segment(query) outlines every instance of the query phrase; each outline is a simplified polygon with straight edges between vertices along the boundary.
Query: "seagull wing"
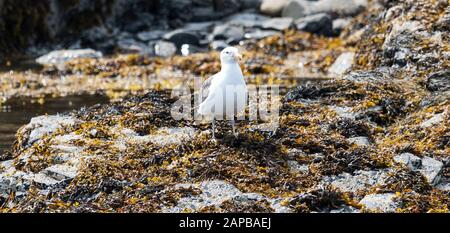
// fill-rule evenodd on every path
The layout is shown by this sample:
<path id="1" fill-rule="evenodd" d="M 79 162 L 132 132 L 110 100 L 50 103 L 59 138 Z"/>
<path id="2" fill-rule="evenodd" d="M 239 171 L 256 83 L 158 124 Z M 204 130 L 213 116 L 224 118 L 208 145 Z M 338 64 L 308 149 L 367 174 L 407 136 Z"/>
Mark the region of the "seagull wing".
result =
<path id="1" fill-rule="evenodd" d="M 216 74 L 206 79 L 202 84 L 202 86 L 200 92 L 200 99 L 202 103 L 208 96 L 209 94 L 209 89 L 211 85 L 212 81 L 218 74 Z"/>

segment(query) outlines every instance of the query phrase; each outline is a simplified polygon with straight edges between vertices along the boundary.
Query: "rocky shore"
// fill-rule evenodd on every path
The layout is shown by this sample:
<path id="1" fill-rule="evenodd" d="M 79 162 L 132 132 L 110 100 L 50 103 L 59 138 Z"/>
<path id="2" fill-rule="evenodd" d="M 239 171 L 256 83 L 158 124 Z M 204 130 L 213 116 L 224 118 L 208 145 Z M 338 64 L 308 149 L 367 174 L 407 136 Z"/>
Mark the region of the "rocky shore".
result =
<path id="1" fill-rule="evenodd" d="M 0 74 L 0 96 L 5 100 L 24 95 L 42 99 L 79 93 L 104 93 L 114 100 L 109 104 L 97 105 L 62 114 L 35 117 L 18 131 L 12 150 L 0 156 L 0 212 L 319 212 L 344 213 L 367 212 L 449 212 L 450 198 L 450 137 L 449 2 L 440 0 L 365 1 L 355 0 L 329 1 L 231 1 L 217 1 L 225 4 L 229 10 L 213 19 L 201 14 L 216 9 L 222 5 L 200 5 L 201 1 L 166 1 L 174 4 L 184 2 L 192 5 L 180 7 L 196 14 L 176 14 L 188 18 L 166 18 L 170 26 L 157 29 L 150 25 L 128 32 L 122 30 L 100 38 L 114 45 L 107 50 L 99 43 L 76 42 L 77 46 L 69 48 L 63 42 L 53 43 L 71 50 L 48 52 L 37 59 L 45 68 L 37 71 L 13 71 Z M 209 125 L 187 120 L 176 121 L 170 116 L 171 106 L 178 98 L 171 96 L 171 90 L 181 85 L 191 84 L 193 77 L 208 77 L 220 68 L 216 50 L 230 44 L 239 46 L 244 52 L 243 72 L 248 84 L 279 84 L 283 88 L 280 106 L 279 129 L 274 133 L 263 131 L 257 126 L 262 122 L 244 120 L 238 122 L 238 139 L 231 135 L 231 127 L 223 121 L 218 124 L 218 143 L 212 142 Z"/>

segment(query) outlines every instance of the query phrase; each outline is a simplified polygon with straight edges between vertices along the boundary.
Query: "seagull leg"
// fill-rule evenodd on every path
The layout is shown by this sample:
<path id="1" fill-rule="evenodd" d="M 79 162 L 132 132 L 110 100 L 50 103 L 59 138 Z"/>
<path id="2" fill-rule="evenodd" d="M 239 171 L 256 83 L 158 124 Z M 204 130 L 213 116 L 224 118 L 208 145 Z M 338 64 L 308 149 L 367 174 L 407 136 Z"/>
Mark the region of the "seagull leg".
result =
<path id="1" fill-rule="evenodd" d="M 215 119 L 213 116 L 212 123 L 212 139 L 215 140 L 216 139 L 215 136 Z"/>
<path id="2" fill-rule="evenodd" d="M 237 135 L 235 126 L 235 122 L 234 118 L 230 121 L 231 123 L 234 137 L 237 138 Z"/>

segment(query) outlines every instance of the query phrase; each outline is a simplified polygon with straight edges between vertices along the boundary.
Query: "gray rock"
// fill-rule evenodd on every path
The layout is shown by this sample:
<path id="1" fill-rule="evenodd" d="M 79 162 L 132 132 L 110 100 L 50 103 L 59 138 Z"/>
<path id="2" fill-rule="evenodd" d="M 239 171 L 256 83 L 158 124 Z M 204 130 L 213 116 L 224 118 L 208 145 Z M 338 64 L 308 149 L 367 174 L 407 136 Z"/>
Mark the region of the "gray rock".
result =
<path id="1" fill-rule="evenodd" d="M 220 51 L 229 46 L 225 41 L 221 40 L 216 40 L 210 43 L 211 50 L 212 49 L 218 51 Z"/>
<path id="2" fill-rule="evenodd" d="M 305 31 L 321 35 L 332 36 L 332 24 L 331 17 L 327 14 L 323 13 L 319 13 L 321 14 L 312 15 L 297 19 L 295 22 L 296 28 L 299 30 Z"/>
<path id="3" fill-rule="evenodd" d="M 210 21 L 206 22 L 193 22 L 185 24 L 182 29 L 186 31 L 205 32 L 207 32 L 211 30 L 217 22 L 215 21 Z"/>
<path id="4" fill-rule="evenodd" d="M 163 57 L 169 57 L 174 55 L 177 51 L 177 47 L 171 42 L 161 41 L 159 41 L 155 43 L 154 47 L 155 51 L 155 55 Z"/>
<path id="5" fill-rule="evenodd" d="M 445 118 L 446 117 L 444 113 L 438 113 L 440 114 L 435 114 L 434 116 L 427 120 L 423 122 L 422 122 L 420 126 L 423 128 L 427 128 L 437 124 L 441 123 Z"/>
<path id="6" fill-rule="evenodd" d="M 291 0 L 288 4 L 284 6 L 282 13 L 282 17 L 291 17 L 296 19 L 310 15 L 320 13 L 329 13 L 334 15 L 345 16 L 349 16 L 357 14 L 367 6 L 367 0 L 321 0 L 317 1 L 295 0 Z"/>
<path id="7" fill-rule="evenodd" d="M 46 189 L 54 186 L 62 182 L 59 180 L 57 180 L 43 173 L 39 173 L 37 174 L 31 175 L 30 180 L 31 181 L 35 183 L 40 189 Z"/>
<path id="8" fill-rule="evenodd" d="M 446 70 L 445 70 L 434 73 L 427 78 L 427 83 L 426 85 L 428 90 L 433 91 L 450 91 L 450 70 L 448 69 Z"/>
<path id="9" fill-rule="evenodd" d="M 140 40 L 146 42 L 152 40 L 156 40 L 161 39 L 166 32 L 162 30 L 152 30 L 150 31 L 144 31 L 140 32 L 135 36 Z"/>
<path id="10" fill-rule="evenodd" d="M 73 59 L 82 58 L 98 58 L 102 57 L 102 53 L 94 50 L 92 49 L 78 49 L 76 50 L 59 50 L 53 51 L 36 59 L 36 62 L 43 65 L 53 65 L 57 66 L 65 64 L 64 63 Z"/>
<path id="11" fill-rule="evenodd" d="M 272 30 L 264 30 L 256 29 L 256 30 L 249 32 L 245 33 L 244 37 L 247 39 L 260 39 L 276 35 L 280 35 L 282 34 L 278 31 Z"/>
<path id="12" fill-rule="evenodd" d="M 439 183 L 442 176 L 442 172 L 444 167 L 443 163 L 430 157 L 425 156 L 422 160 L 422 166 L 418 170 L 426 179 L 431 185 L 436 185 Z"/>
<path id="13" fill-rule="evenodd" d="M 275 16 L 279 16 L 284 7 L 288 4 L 289 0 L 263 0 L 260 6 L 260 12 L 267 15 Z"/>
<path id="14" fill-rule="evenodd" d="M 254 13 L 239 13 L 228 17 L 227 22 L 228 24 L 250 28 L 255 27 L 261 27 L 265 21 L 271 20 L 270 19 L 270 17 Z"/>
<path id="15" fill-rule="evenodd" d="M 121 53 L 139 53 L 148 55 L 152 55 L 154 51 L 153 50 L 151 47 L 147 46 L 147 44 L 140 42 L 137 41 L 131 38 L 127 38 L 129 39 L 124 39 L 117 41 L 117 47 Z"/>
<path id="16" fill-rule="evenodd" d="M 351 206 L 345 206 L 343 207 L 342 207 L 338 209 L 331 210 L 330 213 L 360 213 L 360 210 L 357 209 Z"/>
<path id="17" fill-rule="evenodd" d="M 291 18 L 281 17 L 279 18 L 273 18 L 264 22 L 262 25 L 262 28 L 267 29 L 271 29 L 281 31 L 285 30 L 291 27 L 293 23 L 293 19 Z"/>
<path id="18" fill-rule="evenodd" d="M 353 173 L 353 175 L 348 173 L 343 173 L 336 176 L 328 176 L 323 178 L 321 182 L 322 185 L 331 185 L 331 186 L 339 189 L 344 192 L 350 192 L 354 193 L 360 191 L 364 191 L 372 187 L 379 185 L 383 185 L 387 178 L 388 170 L 382 169 L 384 170 L 376 170 L 370 171 L 362 170 L 358 170 Z"/>
<path id="19" fill-rule="evenodd" d="M 407 166 L 411 169 L 414 170 L 420 168 L 422 165 L 422 159 L 410 153 L 403 153 L 394 157 L 394 161 L 398 163 L 403 164 Z"/>
<path id="20" fill-rule="evenodd" d="M 224 40 L 228 42 L 226 43 L 234 42 L 238 42 L 244 39 L 244 31 L 242 27 L 228 24 L 225 24 L 221 25 L 217 25 L 214 29 L 212 35 L 214 40 Z"/>
<path id="21" fill-rule="evenodd" d="M 344 52 L 339 56 L 329 69 L 328 72 L 331 74 L 340 75 L 344 74 L 350 70 L 353 64 L 354 60 L 355 53 L 353 52 Z"/>
<path id="22" fill-rule="evenodd" d="M 182 29 L 178 29 L 165 34 L 163 38 L 168 41 L 172 42 L 177 48 L 181 48 L 182 44 L 199 45 L 200 37 L 195 33 L 194 32 Z"/>
<path id="23" fill-rule="evenodd" d="M 411 170 L 420 172 L 431 185 L 436 186 L 440 181 L 442 177 L 442 173 L 444 166 L 442 162 L 426 156 L 421 159 L 418 157 L 410 153 L 402 153 L 402 154 L 395 156 L 394 159 L 395 162 L 403 164 L 409 167 Z"/>
<path id="24" fill-rule="evenodd" d="M 74 125 L 77 120 L 69 116 L 55 115 L 48 115 L 44 116 L 35 117 L 31 119 L 29 124 L 20 129 L 18 133 L 19 133 L 25 136 L 26 140 L 25 146 L 30 146 L 35 142 L 42 139 L 43 137 L 52 133 L 63 127 L 70 126 Z"/>
<path id="25" fill-rule="evenodd" d="M 370 211 L 378 211 L 386 213 L 392 213 L 396 211 L 396 209 L 399 205 L 397 201 L 395 199 L 395 194 L 393 193 L 385 193 L 383 194 L 370 194 L 365 196 L 359 203 L 360 204 L 364 205 L 365 209 L 369 210 Z"/>
<path id="26" fill-rule="evenodd" d="M 72 179 L 77 175 L 77 173 L 78 169 L 76 167 L 67 165 L 68 164 L 58 164 L 51 166 L 43 170 L 43 173 L 52 178 L 59 181 L 63 180 Z"/>
<path id="27" fill-rule="evenodd" d="M 262 2 L 262 0 L 240 0 L 242 10 L 243 9 L 259 9 Z"/>
<path id="28" fill-rule="evenodd" d="M 333 19 L 332 25 L 332 29 L 335 36 L 338 36 L 342 31 L 345 28 L 350 24 L 351 20 L 350 18 L 339 18 L 334 20 Z"/>
<path id="29" fill-rule="evenodd" d="M 287 162 L 291 172 L 294 173 L 308 173 L 309 171 L 309 166 L 304 164 L 300 164 L 296 161 L 294 160 L 291 160 L 287 161 Z"/>
<path id="30" fill-rule="evenodd" d="M 371 143 L 368 137 L 364 137 L 363 136 L 359 137 L 355 137 L 349 138 L 347 140 L 351 143 L 353 143 L 359 146 L 367 146 L 371 144 Z"/>

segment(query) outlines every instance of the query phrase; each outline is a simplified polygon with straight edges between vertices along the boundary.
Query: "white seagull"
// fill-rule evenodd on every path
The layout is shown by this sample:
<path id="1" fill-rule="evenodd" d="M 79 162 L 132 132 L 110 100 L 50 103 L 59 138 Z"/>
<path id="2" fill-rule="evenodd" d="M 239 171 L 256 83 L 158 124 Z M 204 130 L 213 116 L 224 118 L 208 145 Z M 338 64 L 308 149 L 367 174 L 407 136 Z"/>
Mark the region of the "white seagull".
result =
<path id="1" fill-rule="evenodd" d="M 237 48 L 233 47 L 227 47 L 221 51 L 220 55 L 221 65 L 221 71 L 207 79 L 207 80 L 203 82 L 200 94 L 201 105 L 199 105 L 198 112 L 201 115 L 212 119 L 212 138 L 215 139 L 215 120 L 227 119 L 231 121 L 234 136 L 236 137 L 235 124 L 234 117 L 243 112 L 245 108 L 247 100 L 247 87 L 240 67 L 238 62 L 242 57 Z"/>

